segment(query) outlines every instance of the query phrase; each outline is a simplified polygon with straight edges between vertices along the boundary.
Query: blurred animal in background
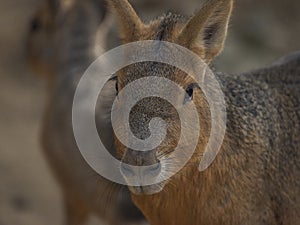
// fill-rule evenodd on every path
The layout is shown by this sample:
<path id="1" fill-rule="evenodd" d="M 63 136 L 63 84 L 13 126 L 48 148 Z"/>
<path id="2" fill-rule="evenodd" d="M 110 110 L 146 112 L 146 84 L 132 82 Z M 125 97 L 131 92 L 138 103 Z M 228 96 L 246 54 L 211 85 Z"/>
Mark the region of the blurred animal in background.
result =
<path id="1" fill-rule="evenodd" d="M 286 57 L 269 67 L 243 74 L 232 74 L 216 73 L 216 77 L 220 84 L 225 96 L 227 115 L 227 128 L 224 141 L 219 154 L 211 166 L 201 173 L 197 170 L 210 135 L 211 123 L 210 107 L 200 85 L 181 71 L 167 64 L 148 62 L 135 63 L 124 68 L 117 74 L 117 89 L 119 93 L 130 83 L 138 79 L 148 77 L 164 77 L 177 83 L 186 90 L 186 96 L 176 95 L 172 96 L 185 107 L 192 100 L 197 107 L 201 130 L 196 151 L 184 168 L 168 180 L 145 186 L 129 186 L 133 201 L 144 214 L 151 225 L 232 224 L 300 224 L 300 149 L 300 51 Z M 222 51 L 227 32 L 228 24 L 234 0 L 206 0 L 202 6 L 190 19 L 173 13 L 169 13 L 147 24 L 143 23 L 127 0 L 109 0 L 110 6 L 114 11 L 120 26 L 120 36 L 124 43 L 146 40 L 160 40 L 172 42 L 184 46 L 192 51 L 208 64 Z M 130 119 L 131 129 L 135 136 L 143 140 L 150 136 L 149 122 L 155 117 L 160 117 L 168 124 L 165 139 L 157 148 L 147 152 L 136 151 L 123 145 L 119 139 L 115 138 L 117 153 L 123 163 L 121 170 L 125 180 L 140 184 L 149 174 L 158 178 L 176 168 L 177 160 L 166 158 L 174 151 L 180 132 L 179 119 L 173 107 L 165 101 L 154 96 L 144 99 L 131 110 Z M 128 164 L 136 166 L 136 169 L 128 168 Z M 115 129 L 122 129 L 123 123 Z M 192 128 L 188 135 L 193 136 Z M 126 101 L 118 104 L 127 105 Z M 133 94 L 137 90 L 131 90 Z"/>
<path id="2" fill-rule="evenodd" d="M 62 190 L 65 207 L 67 225 L 79 225 L 84 224 L 90 214 L 94 213 L 106 222 L 113 225 L 140 224 L 145 222 L 143 215 L 133 204 L 126 186 L 115 184 L 105 179 L 92 170 L 84 160 L 78 149 L 73 135 L 72 124 L 72 105 L 77 83 L 85 70 L 96 57 L 104 44 L 101 39 L 107 34 L 106 5 L 103 0 L 76 0 L 72 1 L 48 0 L 37 12 L 31 23 L 28 41 L 28 61 L 35 73 L 46 78 L 48 86 L 48 99 L 42 132 L 42 143 L 45 155 Z M 115 97 L 114 81 L 109 81 L 103 91 L 106 98 L 99 106 L 97 122 L 103 124 L 99 129 L 107 130 L 102 138 L 114 155 L 113 142 L 113 136 L 109 121 L 103 120 L 109 112 L 102 106 Z"/>

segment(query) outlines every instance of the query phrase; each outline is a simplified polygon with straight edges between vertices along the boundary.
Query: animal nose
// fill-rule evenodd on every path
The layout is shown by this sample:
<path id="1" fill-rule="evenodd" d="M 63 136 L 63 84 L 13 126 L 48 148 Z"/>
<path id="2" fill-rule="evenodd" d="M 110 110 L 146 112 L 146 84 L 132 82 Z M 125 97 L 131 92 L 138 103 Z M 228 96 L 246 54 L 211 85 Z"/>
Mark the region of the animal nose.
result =
<path id="1" fill-rule="evenodd" d="M 156 177 L 160 174 L 161 170 L 161 164 L 159 161 L 158 163 L 146 166 L 131 166 L 127 164 L 123 163 L 121 165 L 121 171 L 124 176 L 128 178 L 132 178 L 141 179 L 143 180 L 148 177 Z"/>

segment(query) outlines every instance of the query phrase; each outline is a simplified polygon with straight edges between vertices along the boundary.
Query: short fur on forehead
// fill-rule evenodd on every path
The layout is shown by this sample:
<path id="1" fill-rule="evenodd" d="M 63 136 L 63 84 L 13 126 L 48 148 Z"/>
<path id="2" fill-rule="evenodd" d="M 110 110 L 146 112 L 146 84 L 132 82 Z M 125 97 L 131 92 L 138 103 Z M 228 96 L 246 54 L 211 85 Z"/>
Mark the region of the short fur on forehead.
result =
<path id="1" fill-rule="evenodd" d="M 155 38 L 153 39 L 158 40 L 164 40 L 170 38 L 171 35 L 174 34 L 175 29 L 177 24 L 183 24 L 188 18 L 188 17 L 169 11 L 169 12 L 165 14 L 161 17 L 157 19 L 159 22 L 159 24 L 157 28 L 157 34 Z"/>

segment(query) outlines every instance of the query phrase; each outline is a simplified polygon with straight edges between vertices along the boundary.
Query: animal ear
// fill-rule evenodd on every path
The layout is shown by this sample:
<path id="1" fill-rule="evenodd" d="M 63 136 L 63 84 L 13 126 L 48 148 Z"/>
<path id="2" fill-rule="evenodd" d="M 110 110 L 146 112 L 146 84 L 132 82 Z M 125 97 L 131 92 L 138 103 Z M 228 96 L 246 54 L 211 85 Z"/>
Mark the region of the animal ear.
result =
<path id="1" fill-rule="evenodd" d="M 134 41 L 138 40 L 138 37 L 142 30 L 145 25 L 143 23 L 133 8 L 129 3 L 127 0 L 108 0 L 109 5 L 114 9 L 115 14 L 116 14 L 120 29 L 120 35 L 122 39 L 125 43 Z"/>
<path id="2" fill-rule="evenodd" d="M 178 43 L 188 48 L 196 51 L 200 50 L 206 62 L 210 62 L 222 51 L 227 34 L 228 25 L 233 5 L 233 0 L 206 0 L 201 9 L 197 11 L 195 15 L 188 21 L 181 32 L 178 37 Z"/>

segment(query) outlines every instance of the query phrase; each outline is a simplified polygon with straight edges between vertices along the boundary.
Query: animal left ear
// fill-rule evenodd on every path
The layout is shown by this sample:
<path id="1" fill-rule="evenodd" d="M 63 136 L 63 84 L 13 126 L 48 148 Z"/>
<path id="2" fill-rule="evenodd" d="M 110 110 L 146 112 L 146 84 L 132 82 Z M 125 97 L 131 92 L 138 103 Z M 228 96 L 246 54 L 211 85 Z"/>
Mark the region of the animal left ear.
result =
<path id="1" fill-rule="evenodd" d="M 222 51 L 227 34 L 228 25 L 233 6 L 233 0 L 207 0 L 203 5 L 203 7 L 190 19 L 181 32 L 178 37 L 178 43 L 200 54 L 208 64 Z"/>
<path id="2" fill-rule="evenodd" d="M 122 39 L 124 43 L 132 42 L 133 41 L 137 41 L 138 39 L 139 34 L 145 29 L 145 25 L 141 20 L 131 5 L 128 1 L 129 0 L 107 0 L 109 6 L 113 9 L 118 21 L 119 25 L 121 39 Z"/>

